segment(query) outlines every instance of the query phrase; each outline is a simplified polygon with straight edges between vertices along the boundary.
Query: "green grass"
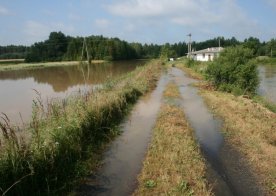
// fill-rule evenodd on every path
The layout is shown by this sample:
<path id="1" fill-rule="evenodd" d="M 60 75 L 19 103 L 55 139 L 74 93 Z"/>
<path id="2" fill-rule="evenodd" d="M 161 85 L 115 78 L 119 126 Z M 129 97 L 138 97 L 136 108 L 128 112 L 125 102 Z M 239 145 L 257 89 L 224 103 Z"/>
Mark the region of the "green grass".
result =
<path id="1" fill-rule="evenodd" d="M 267 57 L 268 56 L 262 57 L 261 56 L 256 58 L 256 62 L 260 64 L 271 65 L 275 65 L 276 67 L 276 58 L 274 57 L 275 58 Z"/>
<path id="2" fill-rule="evenodd" d="M 102 90 L 68 98 L 54 103 L 50 103 L 43 105 L 39 94 L 37 100 L 34 100 L 32 120 L 29 127 L 22 131 L 31 132 L 32 138 L 27 142 L 15 136 L 15 128 L 10 125 L 6 117 L 3 118 L 0 125 L 3 133 L 3 139 L 1 140 L 0 161 L 0 194 L 8 190 L 8 195 L 60 195 L 69 189 L 78 177 L 83 176 L 87 171 L 87 165 L 91 168 L 96 168 L 99 163 L 99 158 L 104 145 L 118 133 L 117 126 L 128 111 L 130 105 L 134 103 L 140 95 L 144 94 L 154 87 L 160 72 L 160 62 L 154 61 L 146 65 L 113 81 L 109 81 Z"/>
<path id="3" fill-rule="evenodd" d="M 275 113 L 276 113 L 276 104 L 273 103 L 265 99 L 264 97 L 256 95 L 257 96 L 255 96 L 251 99 L 254 99 L 252 100 L 262 105 L 269 110 Z"/>

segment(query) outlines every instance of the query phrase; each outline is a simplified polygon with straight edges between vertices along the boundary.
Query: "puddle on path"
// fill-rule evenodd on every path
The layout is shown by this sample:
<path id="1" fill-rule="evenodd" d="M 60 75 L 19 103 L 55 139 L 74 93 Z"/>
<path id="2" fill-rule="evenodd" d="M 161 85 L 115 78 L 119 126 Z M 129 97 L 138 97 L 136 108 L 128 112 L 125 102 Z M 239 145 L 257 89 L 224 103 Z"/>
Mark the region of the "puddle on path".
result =
<path id="1" fill-rule="evenodd" d="M 201 96 L 198 95 L 198 90 L 190 84 L 197 81 L 188 77 L 187 77 L 184 72 L 176 68 L 172 68 L 169 73 L 170 79 L 176 83 L 179 87 L 180 92 L 183 99 L 182 102 L 182 106 L 187 119 L 195 131 L 195 135 L 208 162 L 208 171 L 210 180 L 215 184 L 214 189 L 215 195 L 262 195 L 255 181 L 255 179 L 247 165 L 243 160 L 240 154 L 229 145 L 225 145 L 225 143 L 221 132 L 222 126 L 222 121 L 214 116 L 207 108 Z"/>
<path id="2" fill-rule="evenodd" d="M 96 175 L 88 177 L 85 183 L 79 187 L 76 194 L 79 195 L 121 195 L 119 196 L 130 195 L 136 187 L 137 180 L 137 176 L 142 168 L 142 163 L 146 153 L 148 145 L 150 141 L 153 129 L 161 103 L 162 94 L 167 82 L 167 76 L 163 75 L 159 81 L 155 90 L 150 94 L 144 98 L 140 99 L 133 109 L 126 121 L 121 126 L 122 134 L 115 139 L 110 145 L 104 155 L 104 163 L 102 168 L 98 171 Z"/>
<path id="3" fill-rule="evenodd" d="M 87 177 L 86 181 L 77 190 L 77 195 L 121 195 L 119 196 L 130 195 L 135 190 L 137 183 L 137 176 L 142 168 L 142 162 L 145 156 L 146 151 L 151 138 L 152 129 L 154 126 L 161 103 L 163 91 L 169 80 L 173 81 L 178 85 L 183 100 L 180 101 L 180 107 L 182 107 L 189 122 L 195 131 L 195 135 L 198 141 L 207 161 L 208 171 L 208 179 L 214 186 L 215 195 L 263 195 L 252 174 L 242 156 L 232 146 L 227 144 L 224 140 L 221 132 L 222 126 L 222 121 L 214 116 L 207 108 L 202 98 L 198 94 L 198 89 L 190 85 L 197 81 L 189 78 L 180 70 L 176 68 L 172 68 L 167 75 L 161 77 L 155 90 L 145 98 L 140 99 L 133 109 L 126 121 L 121 126 L 123 132 L 110 145 L 104 155 L 104 162 L 103 166 L 95 175 Z"/>

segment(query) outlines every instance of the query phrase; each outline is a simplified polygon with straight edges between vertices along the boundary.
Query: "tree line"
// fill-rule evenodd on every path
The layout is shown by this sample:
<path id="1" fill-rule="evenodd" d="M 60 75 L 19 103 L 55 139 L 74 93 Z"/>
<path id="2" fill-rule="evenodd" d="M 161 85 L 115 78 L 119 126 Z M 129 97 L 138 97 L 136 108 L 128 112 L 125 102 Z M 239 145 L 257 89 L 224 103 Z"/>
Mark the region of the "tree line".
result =
<path id="1" fill-rule="evenodd" d="M 10 45 L 8 46 L 0 46 L 0 59 L 24 59 L 26 57 L 29 47 L 20 45 L 18 46 L 14 45 Z"/>
<path id="2" fill-rule="evenodd" d="M 172 44 L 168 43 L 164 44 L 151 44 L 131 43 L 121 40 L 118 38 L 108 38 L 101 36 L 90 36 L 85 37 L 89 58 L 97 60 L 125 60 L 141 58 L 157 58 L 161 56 L 165 58 L 185 56 L 188 50 L 188 46 L 186 42 L 181 42 Z M 44 41 L 35 43 L 29 47 L 25 46 L 0 46 L 0 59 L 15 58 L 25 58 L 25 62 L 39 62 L 54 61 L 87 59 L 87 54 L 85 49 L 83 52 L 83 47 L 84 37 L 73 37 L 64 35 L 62 32 L 51 32 L 48 39 Z M 227 39 L 223 37 L 217 37 L 209 40 L 198 42 L 192 42 L 192 50 L 199 50 L 214 47 L 219 47 L 219 42 L 222 47 L 236 46 L 241 45 L 246 48 L 253 50 L 253 56 L 267 56 L 276 57 L 276 38 L 266 42 L 261 42 L 258 38 L 250 37 L 243 41 L 239 41 L 234 37 Z"/>

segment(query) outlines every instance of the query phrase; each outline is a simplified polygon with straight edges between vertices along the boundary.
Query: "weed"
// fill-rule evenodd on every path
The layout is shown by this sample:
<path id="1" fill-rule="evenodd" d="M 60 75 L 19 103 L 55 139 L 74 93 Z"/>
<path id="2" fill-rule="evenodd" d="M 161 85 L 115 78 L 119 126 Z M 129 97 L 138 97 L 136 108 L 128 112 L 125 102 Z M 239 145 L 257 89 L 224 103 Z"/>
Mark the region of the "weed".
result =
<path id="1" fill-rule="evenodd" d="M 156 187 L 156 182 L 153 180 L 147 180 L 145 183 L 145 187 L 148 188 L 152 188 Z"/>

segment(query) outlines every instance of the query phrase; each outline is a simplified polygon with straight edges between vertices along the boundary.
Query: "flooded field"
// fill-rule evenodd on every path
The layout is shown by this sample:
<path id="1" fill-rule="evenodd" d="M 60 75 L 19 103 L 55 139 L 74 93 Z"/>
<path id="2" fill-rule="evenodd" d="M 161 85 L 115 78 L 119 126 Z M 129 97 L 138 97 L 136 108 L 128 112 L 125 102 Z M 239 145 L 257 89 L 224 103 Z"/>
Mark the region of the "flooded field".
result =
<path id="1" fill-rule="evenodd" d="M 146 61 L 118 61 L 120 62 L 105 63 L 88 65 L 66 66 L 59 66 L 24 70 L 10 71 L 6 71 L 0 72 L 0 112 L 7 114 L 11 121 L 18 124 L 21 123 L 21 119 L 20 114 L 21 114 L 23 121 L 29 121 L 31 116 L 32 108 L 32 102 L 37 96 L 35 90 L 41 93 L 43 100 L 58 98 L 63 98 L 73 93 L 87 90 L 93 87 L 97 87 L 107 80 L 133 70 L 138 66 L 144 64 Z"/>
<path id="2" fill-rule="evenodd" d="M 274 65 L 260 65 L 258 69 L 259 69 L 260 84 L 259 86 L 258 93 L 266 98 L 270 101 L 276 104 L 276 66 Z"/>

